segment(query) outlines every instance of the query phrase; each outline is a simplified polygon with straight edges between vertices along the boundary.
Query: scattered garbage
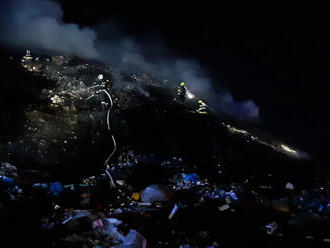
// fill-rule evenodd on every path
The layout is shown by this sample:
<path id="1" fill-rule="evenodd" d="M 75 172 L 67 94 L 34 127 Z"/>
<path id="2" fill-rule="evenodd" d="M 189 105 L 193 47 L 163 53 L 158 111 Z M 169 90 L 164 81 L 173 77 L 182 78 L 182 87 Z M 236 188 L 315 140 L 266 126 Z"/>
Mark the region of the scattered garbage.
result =
<path id="1" fill-rule="evenodd" d="M 272 235 L 270 234 L 274 234 L 274 233 L 277 228 L 277 224 L 276 222 L 272 222 L 270 223 L 265 226 L 266 232 L 266 233 Z"/>
<path id="2" fill-rule="evenodd" d="M 115 180 L 118 187 L 114 188 L 105 187 L 105 193 L 114 198 L 106 202 L 102 201 L 103 196 L 99 196 L 95 193 L 100 190 L 101 180 L 112 180 L 103 173 L 99 176 L 91 176 L 83 179 L 81 183 L 63 184 L 59 181 L 48 183 L 35 183 L 31 186 L 35 191 L 50 197 L 54 202 L 52 206 L 54 212 L 51 217 L 43 218 L 40 225 L 42 230 L 51 232 L 60 226 L 64 227 L 63 237 L 55 242 L 64 247 L 69 247 L 75 245 L 97 247 L 146 247 L 146 239 L 137 231 L 128 227 L 120 218 L 126 221 L 134 212 L 141 216 L 149 216 L 166 210 L 166 219 L 176 223 L 185 213 L 187 208 L 198 208 L 212 201 L 217 204 L 217 210 L 223 214 L 218 216 L 229 216 L 239 214 L 243 206 L 254 206 L 244 198 L 246 193 L 244 188 L 248 186 L 248 181 L 244 179 L 241 183 L 216 185 L 203 179 L 196 173 L 181 173 L 169 178 L 168 185 L 184 185 L 188 187 L 171 187 L 161 184 L 153 184 L 148 186 L 140 193 L 129 185 L 129 180 Z M 330 215 L 330 201 L 323 197 L 324 187 L 317 192 L 309 191 L 296 192 L 293 196 L 291 190 L 286 197 L 275 199 L 267 199 L 268 195 L 263 195 L 264 189 L 258 186 L 253 189 L 256 194 L 252 194 L 259 206 L 270 207 L 278 211 L 277 213 L 292 213 L 293 206 L 308 214 L 291 214 L 288 223 L 289 227 L 302 228 L 322 219 L 320 215 Z M 16 180 L 7 183 L 7 190 L 9 198 L 14 201 L 25 193 L 15 185 Z M 269 235 L 284 236 L 283 232 L 278 234 L 279 226 L 277 220 L 261 227 Z M 196 196 L 192 203 L 183 198 L 180 202 L 180 194 L 187 192 Z M 116 179 L 118 168 L 110 170 Z M 63 203 L 69 207 L 75 206 L 69 210 L 62 209 Z M 205 235 L 194 234 L 201 239 L 207 239 Z M 311 235 L 305 235 L 304 239 L 314 240 Z M 218 247 L 211 243 L 201 247 Z M 72 205 L 68 205 L 68 198 L 72 197 Z M 171 241 L 162 243 L 165 247 L 170 245 Z M 173 231 L 176 236 L 180 234 L 177 230 Z M 186 243 L 186 247 L 197 247 Z M 175 199 L 176 203 L 172 204 L 170 199 Z M 174 198 L 174 193 L 178 194 L 179 198 Z M 175 216 L 179 210 L 181 216 Z M 94 211 L 105 211 L 105 214 L 98 212 Z M 11 168 L 15 171 L 13 167 L 8 166 L 5 168 Z M 181 245 L 176 243 L 178 247 Z"/>
<path id="3" fill-rule="evenodd" d="M 85 245 L 89 246 L 112 247 L 125 247 L 146 248 L 147 242 L 145 238 L 140 233 L 135 230 L 130 228 L 126 224 L 119 220 L 114 218 L 105 218 L 104 214 L 98 213 L 94 214 L 87 210 L 85 211 L 78 211 L 71 213 L 67 213 L 72 215 L 62 222 L 66 229 L 74 233 L 68 235 L 62 239 L 67 248 L 74 243 L 75 245 L 80 244 L 82 248 Z"/>
<path id="4" fill-rule="evenodd" d="M 326 235 L 317 236 L 310 230 L 316 224 L 330 220 L 330 183 L 326 182 L 301 190 L 299 184 L 295 185 L 288 181 L 283 188 L 283 181 L 276 182 L 276 174 L 271 171 L 262 176 L 235 175 L 228 173 L 227 159 L 214 157 L 203 160 L 190 160 L 178 152 L 168 156 L 155 154 L 142 148 L 119 146 L 116 152 L 106 164 L 106 168 L 98 168 L 94 175 L 86 174 L 60 181 L 59 177 L 47 177 L 36 169 L 26 170 L 3 161 L 0 166 L 0 220 L 19 229 L 28 226 L 45 240 L 50 239 L 49 247 L 146 247 L 147 239 L 149 247 L 197 247 L 210 248 L 219 246 L 217 242 L 226 248 L 226 241 L 232 246 L 239 247 L 230 235 L 239 236 L 240 225 L 235 224 L 241 221 L 244 231 L 244 236 L 259 235 L 255 230 L 263 230 L 273 238 L 285 236 L 298 230 L 302 238 L 309 241 L 318 239 L 324 242 L 330 242 Z M 47 123 L 49 116 L 42 110 L 28 111 L 26 129 L 37 148 L 35 154 L 45 155 L 43 147 L 52 147 L 43 135 L 35 136 L 41 129 L 52 134 L 51 144 L 60 146 L 67 154 L 75 152 L 71 143 L 79 142 L 79 134 L 71 127 L 81 122 L 92 121 L 93 125 L 109 125 L 106 131 L 115 130 L 107 117 L 111 114 L 96 111 L 98 109 L 107 109 L 113 104 L 100 98 L 97 104 L 93 102 L 96 93 L 106 89 L 111 92 L 107 71 L 103 69 L 92 71 L 97 67 L 87 64 L 68 66 L 70 59 L 64 56 L 54 56 L 51 61 L 43 58 L 34 61 L 29 51 L 21 62 L 28 71 L 37 72 L 42 69 L 46 78 L 56 81 L 57 87 L 53 89 L 43 89 L 42 94 L 51 110 L 61 114 L 59 121 L 65 120 L 53 135 L 51 126 L 41 124 Z M 194 97 L 182 83 L 180 93 L 184 96 L 182 103 L 193 105 L 193 113 L 208 114 L 208 108 L 204 101 L 199 101 L 197 111 Z M 134 170 L 144 164 L 150 164 L 162 170 L 159 178 L 148 181 L 153 175 L 135 177 Z M 95 136 L 90 143 L 100 148 L 96 137 L 105 135 L 99 130 L 90 130 Z M 243 134 L 246 138 L 247 131 L 230 127 L 229 133 Z M 130 100 L 121 101 L 113 94 L 116 107 Z M 134 75 L 135 82 L 143 81 L 146 77 Z M 84 70 L 91 72 L 86 76 L 79 73 Z M 125 107 L 119 107 L 113 111 L 125 111 Z M 80 113 L 77 108 L 89 109 Z M 192 115 L 201 119 L 208 116 Z M 61 132 L 69 134 L 62 139 Z M 266 225 L 270 215 L 273 221 Z M 210 225 L 217 226 L 217 229 L 210 229 Z M 85 103 L 80 105 L 75 105 L 76 101 Z M 132 178 L 140 183 L 134 185 Z M 33 63 L 43 63 L 43 67 Z M 90 79 L 86 83 L 85 76 Z M 221 240 L 225 240 L 225 244 L 221 244 Z M 154 111 L 169 111 L 160 109 Z M 276 192 L 279 187 L 281 192 Z"/>
<path id="5" fill-rule="evenodd" d="M 130 248 L 128 247 L 141 248 L 146 248 L 147 242 L 145 238 L 139 233 L 135 230 L 133 229 L 129 229 L 123 232 L 121 229 L 123 222 L 119 220 L 112 218 L 108 218 L 107 220 L 106 218 L 107 224 L 107 229 L 99 229 L 106 233 L 111 237 L 117 242 L 120 243 L 116 246 L 112 246 L 115 247 L 120 247 L 124 248 L 125 247 Z"/>
<path id="6" fill-rule="evenodd" d="M 7 177 L 16 178 L 17 176 L 17 168 L 14 166 L 6 162 L 2 162 L 0 166 L 0 175 L 6 175 Z"/>
<path id="7" fill-rule="evenodd" d="M 6 162 L 2 162 L 0 166 L 0 183 L 11 184 L 15 184 L 15 178 L 17 178 L 17 168 L 14 166 Z"/>
<path id="8" fill-rule="evenodd" d="M 228 201 L 238 201 L 238 198 L 236 194 L 233 190 L 229 191 L 225 191 L 221 189 L 216 188 L 212 190 L 202 190 L 198 191 L 198 196 L 199 194 L 200 198 L 207 199 L 225 199 Z"/>
<path id="9" fill-rule="evenodd" d="M 174 181 L 176 182 L 175 186 L 172 187 L 177 190 L 182 189 L 189 189 L 198 186 L 204 186 L 208 184 L 208 183 L 207 179 L 201 180 L 197 173 L 191 173 L 187 174 L 183 173 L 180 175 L 176 175 Z"/>

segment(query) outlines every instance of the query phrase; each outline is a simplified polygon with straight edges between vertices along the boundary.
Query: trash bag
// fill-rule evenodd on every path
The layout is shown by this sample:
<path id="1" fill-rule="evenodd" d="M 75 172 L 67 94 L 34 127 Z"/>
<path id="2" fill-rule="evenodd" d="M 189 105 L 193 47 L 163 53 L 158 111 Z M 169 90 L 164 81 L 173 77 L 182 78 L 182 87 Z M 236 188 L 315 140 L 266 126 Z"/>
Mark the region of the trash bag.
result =
<path id="1" fill-rule="evenodd" d="M 14 184 L 15 182 L 16 181 L 12 178 L 2 175 L 0 175 L 0 182 L 8 184 Z"/>
<path id="2" fill-rule="evenodd" d="M 131 229 L 121 221 L 117 219 L 113 218 L 108 218 L 108 219 L 103 216 L 98 217 L 94 214 L 88 211 L 80 211 L 74 213 L 74 215 L 70 217 L 63 222 L 70 234 L 66 236 L 64 240 L 72 244 L 79 245 L 83 246 L 84 245 L 90 246 L 91 244 L 95 246 L 97 245 L 101 247 L 126 248 L 146 248 L 147 241 L 140 233 L 133 229 Z"/>
<path id="3" fill-rule="evenodd" d="M 186 174 L 182 173 L 183 182 L 188 183 L 195 183 L 199 180 L 199 176 L 195 173 Z"/>
<path id="4" fill-rule="evenodd" d="M 146 240 L 142 235 L 135 230 L 134 229 L 130 229 L 128 233 L 125 235 L 120 232 L 119 229 L 120 226 L 123 222 L 117 219 L 113 218 L 107 218 L 108 226 L 104 231 L 105 232 L 113 238 L 114 240 L 123 242 L 121 244 L 114 246 L 111 247 L 115 248 L 146 248 L 147 241 Z"/>
<path id="5" fill-rule="evenodd" d="M 151 185 L 147 187 L 146 187 L 142 193 L 141 196 L 141 201 L 144 202 L 151 202 L 151 203 L 155 201 L 167 201 L 171 199 L 172 193 L 166 186 L 160 185 Z"/>
<path id="6" fill-rule="evenodd" d="M 51 194 L 54 196 L 56 196 L 60 195 L 63 191 L 63 187 L 61 183 L 62 182 L 54 182 L 50 184 L 50 189 L 49 189 Z"/>

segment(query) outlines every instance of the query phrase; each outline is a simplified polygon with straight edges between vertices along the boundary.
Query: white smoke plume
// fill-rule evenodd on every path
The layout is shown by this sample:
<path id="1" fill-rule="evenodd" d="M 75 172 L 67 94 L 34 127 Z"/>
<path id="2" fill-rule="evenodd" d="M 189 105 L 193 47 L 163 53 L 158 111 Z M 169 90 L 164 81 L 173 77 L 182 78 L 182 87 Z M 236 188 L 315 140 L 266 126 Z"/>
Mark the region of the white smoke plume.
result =
<path id="1" fill-rule="evenodd" d="M 77 55 L 89 59 L 98 57 L 98 53 L 95 47 L 96 34 L 91 28 L 80 28 L 75 24 L 65 24 L 62 20 L 63 12 L 59 3 L 48 0 L 44 1 L 40 0 L 13 0 L 0 3 L 0 9 L 1 13 L 0 20 L 0 39 L 11 45 L 19 47 L 29 47 L 41 50 L 46 50 L 59 53 L 68 53 Z"/>
<path id="2" fill-rule="evenodd" d="M 75 24 L 70 24 L 62 22 L 63 12 L 61 6 L 58 2 L 50 0 L 11 0 L 0 3 L 0 41 L 15 47 L 32 49 L 64 54 L 72 54 L 87 59 L 93 59 L 101 61 L 110 65 L 118 66 L 122 70 L 133 70 L 145 72 L 158 76 L 162 78 L 166 78 L 173 82 L 186 81 L 191 91 L 197 92 L 200 97 L 204 98 L 209 105 L 215 109 L 229 114 L 238 119 L 255 118 L 259 116 L 259 107 L 251 100 L 240 102 L 234 101 L 233 96 L 227 91 L 215 92 L 212 82 L 206 70 L 202 69 L 199 63 L 195 60 L 184 59 L 174 55 L 164 44 L 158 42 L 154 44 L 150 43 L 140 42 L 119 32 L 110 23 L 102 24 L 103 28 L 82 28 Z"/>
<path id="3" fill-rule="evenodd" d="M 100 50 L 102 55 L 100 59 L 107 63 L 119 65 L 123 70 L 132 71 L 132 70 L 148 72 L 160 78 L 165 78 L 177 84 L 179 80 L 185 81 L 189 89 L 199 97 L 205 99 L 208 104 L 216 110 L 230 115 L 238 119 L 253 119 L 259 117 L 259 107 L 251 100 L 241 101 L 239 102 L 234 100 L 232 95 L 227 90 L 223 89 L 219 92 L 215 90 L 212 84 L 212 80 L 208 75 L 207 70 L 202 68 L 200 64 L 196 60 L 179 58 L 173 54 L 170 50 L 166 48 L 165 44 L 159 43 L 151 45 L 142 45 L 130 38 L 121 36 L 119 40 L 113 37 L 106 41 L 100 41 L 97 46 Z M 158 54 L 159 59 L 146 59 L 154 54 Z"/>

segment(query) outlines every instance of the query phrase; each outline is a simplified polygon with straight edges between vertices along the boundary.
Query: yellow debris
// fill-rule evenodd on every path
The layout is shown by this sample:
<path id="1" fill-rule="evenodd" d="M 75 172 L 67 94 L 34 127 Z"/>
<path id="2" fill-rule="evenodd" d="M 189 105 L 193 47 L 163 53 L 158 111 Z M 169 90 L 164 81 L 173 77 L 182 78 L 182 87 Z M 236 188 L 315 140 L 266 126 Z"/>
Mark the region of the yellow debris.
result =
<path id="1" fill-rule="evenodd" d="M 139 193 L 136 192 L 132 194 L 131 198 L 135 200 L 136 201 L 138 201 L 140 198 L 140 193 Z"/>

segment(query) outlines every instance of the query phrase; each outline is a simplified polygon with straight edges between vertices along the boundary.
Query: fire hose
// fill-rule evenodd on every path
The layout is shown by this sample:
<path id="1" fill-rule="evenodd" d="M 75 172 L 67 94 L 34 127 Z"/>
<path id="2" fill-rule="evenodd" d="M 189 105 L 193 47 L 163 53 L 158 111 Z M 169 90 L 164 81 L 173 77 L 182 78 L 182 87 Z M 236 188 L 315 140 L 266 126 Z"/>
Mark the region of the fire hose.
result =
<path id="1" fill-rule="evenodd" d="M 106 93 L 104 94 L 108 97 L 110 104 L 110 106 L 107 112 L 107 116 L 106 119 L 108 131 L 111 132 L 110 121 L 110 114 L 114 104 L 110 94 L 109 94 L 107 90 L 103 89 L 95 92 L 97 93 L 90 96 L 85 100 L 87 100 L 92 99 L 90 98 L 97 96 L 95 95 L 101 92 Z M 108 176 L 109 176 L 112 186 L 115 187 L 115 183 L 109 171 L 110 167 L 108 164 L 110 160 L 115 153 L 117 149 L 117 146 L 116 141 L 113 134 L 111 134 L 111 138 L 114 145 L 114 149 L 113 150 L 110 154 L 105 161 L 104 165 L 106 166 L 105 171 Z"/>

